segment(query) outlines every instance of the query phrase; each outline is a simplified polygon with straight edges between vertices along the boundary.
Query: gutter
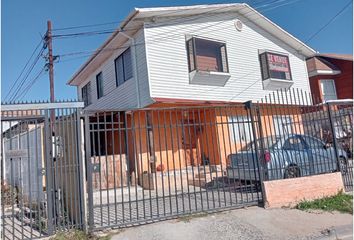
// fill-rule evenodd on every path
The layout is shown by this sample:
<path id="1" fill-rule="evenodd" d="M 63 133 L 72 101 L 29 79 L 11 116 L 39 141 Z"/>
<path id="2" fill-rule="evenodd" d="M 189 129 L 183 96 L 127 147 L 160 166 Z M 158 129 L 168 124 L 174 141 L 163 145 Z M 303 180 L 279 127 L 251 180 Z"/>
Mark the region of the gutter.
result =
<path id="1" fill-rule="evenodd" d="M 133 48 L 133 55 L 134 59 L 133 63 L 133 67 L 134 77 L 136 82 L 135 86 L 136 84 L 137 102 L 137 108 L 139 108 L 141 107 L 140 98 L 140 90 L 138 73 L 137 68 L 137 61 L 136 48 L 135 39 L 132 37 L 128 35 L 121 31 L 120 32 L 120 33 L 131 41 L 131 45 Z"/>

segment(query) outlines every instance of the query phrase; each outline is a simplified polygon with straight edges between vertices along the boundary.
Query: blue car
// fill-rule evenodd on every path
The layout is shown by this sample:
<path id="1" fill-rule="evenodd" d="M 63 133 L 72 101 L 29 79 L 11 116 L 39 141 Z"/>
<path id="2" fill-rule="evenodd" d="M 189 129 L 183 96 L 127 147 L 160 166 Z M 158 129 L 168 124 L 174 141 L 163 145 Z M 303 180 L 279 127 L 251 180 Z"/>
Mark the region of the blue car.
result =
<path id="1" fill-rule="evenodd" d="M 265 180 L 271 180 L 304 176 L 333 172 L 337 170 L 337 162 L 334 148 L 327 145 L 319 139 L 307 135 L 295 134 L 290 134 L 282 136 L 270 136 L 256 141 L 258 148 L 258 153 L 255 148 L 255 142 L 248 143 L 240 152 L 228 155 L 227 177 L 233 179 L 259 181 L 259 167 L 263 163 Z M 341 165 L 345 165 L 348 159 L 347 154 L 342 148 L 337 150 Z M 259 151 L 262 142 L 264 149 L 263 154 Z"/>

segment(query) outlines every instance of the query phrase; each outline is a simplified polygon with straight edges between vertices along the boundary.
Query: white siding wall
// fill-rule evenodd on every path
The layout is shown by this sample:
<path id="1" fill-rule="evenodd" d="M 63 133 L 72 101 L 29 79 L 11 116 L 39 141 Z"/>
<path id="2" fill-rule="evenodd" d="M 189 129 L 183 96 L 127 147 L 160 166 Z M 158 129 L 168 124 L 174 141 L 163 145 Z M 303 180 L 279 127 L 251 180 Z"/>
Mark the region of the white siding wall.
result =
<path id="1" fill-rule="evenodd" d="M 86 85 L 90 80 L 91 84 L 91 104 L 84 109 L 88 110 L 109 109 L 129 109 L 137 107 L 137 95 L 136 84 L 134 76 L 123 84 L 116 88 L 115 66 L 114 61 L 126 48 L 116 50 L 109 59 L 106 60 L 96 71 L 91 74 L 89 78 L 78 87 L 78 95 L 80 99 L 82 99 L 81 92 L 82 87 Z M 144 31 L 140 30 L 135 36 L 136 47 L 137 65 L 140 89 L 141 105 L 150 103 L 147 72 L 146 59 L 144 40 Z M 96 75 L 102 71 L 103 77 L 103 97 L 97 100 Z M 132 46 L 132 62 L 135 61 L 134 50 Z M 127 47 L 131 44 L 129 40 L 125 45 Z"/>
<path id="2" fill-rule="evenodd" d="M 264 49 L 288 53 L 294 83 L 293 87 L 303 89 L 309 92 L 309 87 L 307 71 L 304 56 L 297 54 L 296 51 L 247 20 L 233 13 L 210 16 L 203 18 L 192 17 L 192 20 L 180 19 L 146 24 L 145 34 L 145 38 L 148 57 L 148 67 L 151 96 L 158 98 L 174 98 L 179 99 L 229 101 L 241 102 L 249 100 L 258 100 L 272 91 L 263 90 L 258 53 L 258 49 Z M 228 81 L 225 86 L 212 86 L 189 84 L 189 77 L 185 38 L 186 34 L 210 38 L 226 42 L 229 67 L 231 77 Z M 244 23 L 242 32 L 237 31 L 234 26 L 234 20 L 238 18 Z"/>

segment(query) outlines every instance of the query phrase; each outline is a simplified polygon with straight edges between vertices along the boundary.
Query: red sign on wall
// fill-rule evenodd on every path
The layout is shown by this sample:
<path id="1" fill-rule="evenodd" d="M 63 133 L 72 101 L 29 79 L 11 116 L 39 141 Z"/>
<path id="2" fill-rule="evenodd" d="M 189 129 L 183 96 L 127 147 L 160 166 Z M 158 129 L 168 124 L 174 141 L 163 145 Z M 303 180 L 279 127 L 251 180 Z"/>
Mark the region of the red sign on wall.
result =
<path id="1" fill-rule="evenodd" d="M 268 62 L 269 70 L 274 71 L 284 72 L 288 73 L 290 72 L 289 67 L 288 57 L 286 56 L 282 56 L 269 53 L 267 54 L 268 60 Z"/>

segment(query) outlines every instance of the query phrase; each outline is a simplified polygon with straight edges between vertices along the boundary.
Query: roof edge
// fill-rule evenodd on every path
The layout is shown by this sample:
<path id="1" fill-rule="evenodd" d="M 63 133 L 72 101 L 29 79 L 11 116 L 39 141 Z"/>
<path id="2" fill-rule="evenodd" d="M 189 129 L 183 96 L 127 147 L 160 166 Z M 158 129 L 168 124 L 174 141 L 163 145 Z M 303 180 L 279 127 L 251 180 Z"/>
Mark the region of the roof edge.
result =
<path id="1" fill-rule="evenodd" d="M 297 38 L 289 33 L 259 12 L 247 4 L 245 3 L 232 3 L 228 4 L 210 4 L 186 6 L 164 7 L 160 7 L 161 10 L 165 8 L 174 9 L 172 8 L 179 9 L 184 9 L 199 8 L 202 6 L 206 8 L 209 6 L 226 6 L 224 5 L 232 6 L 241 5 L 249 9 L 258 16 L 257 17 L 264 19 L 267 23 L 275 27 L 279 31 L 283 34 L 297 42 L 302 46 L 300 49 L 304 48 L 308 51 L 300 51 L 292 46 L 288 43 L 286 44 L 288 45 L 307 58 L 313 57 L 317 52 L 313 49 Z M 76 71 L 72 77 L 67 81 L 66 85 L 77 86 L 73 82 L 95 58 L 101 51 L 103 49 L 123 30 L 125 26 L 126 26 L 137 16 L 139 12 L 148 12 L 154 10 L 159 9 L 159 7 L 155 7 L 151 8 L 134 8 L 120 25 L 115 31 L 90 57 L 84 64 L 82 64 L 78 71 Z M 271 34 L 278 38 L 279 40 L 284 42 L 277 34 L 269 31 L 270 30 L 264 29 Z M 243 16 L 247 18 L 257 25 L 257 23 L 246 15 L 240 12 Z"/>
<path id="2" fill-rule="evenodd" d="M 110 36 L 94 53 L 94 54 L 90 56 L 90 57 L 84 64 L 80 66 L 79 70 L 76 71 L 72 77 L 66 82 L 67 85 L 76 86 L 71 83 L 79 76 L 79 75 L 94 59 L 101 51 L 103 49 L 119 34 L 130 21 L 134 19 L 135 16 L 139 13 L 139 9 L 138 8 L 134 8 L 134 10 L 126 17 L 124 21 L 122 21 L 120 25 Z"/>
<path id="3" fill-rule="evenodd" d="M 293 35 L 288 32 L 262 14 L 252 7 L 247 4 L 248 3 L 243 3 L 243 5 L 247 7 L 256 14 L 260 17 L 267 21 L 267 22 L 275 27 L 283 33 L 287 35 L 288 37 L 292 38 L 296 41 L 298 42 L 310 52 L 312 53 L 307 56 L 304 54 L 306 53 L 301 53 L 304 55 L 308 58 L 309 58 L 317 54 L 318 52 L 297 38 Z M 244 17 L 248 18 L 247 16 Z M 300 50 L 295 49 L 298 51 Z M 280 40 L 282 41 L 281 38 Z"/>

